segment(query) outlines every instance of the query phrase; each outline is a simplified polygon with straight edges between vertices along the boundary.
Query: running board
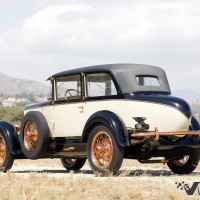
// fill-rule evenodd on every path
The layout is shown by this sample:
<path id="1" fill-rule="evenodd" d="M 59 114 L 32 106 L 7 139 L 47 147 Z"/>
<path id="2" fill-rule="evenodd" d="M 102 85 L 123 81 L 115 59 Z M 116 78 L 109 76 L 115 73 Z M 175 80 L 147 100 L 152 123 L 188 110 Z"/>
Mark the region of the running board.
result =
<path id="1" fill-rule="evenodd" d="M 48 154 L 48 156 L 53 157 L 70 157 L 68 158 L 75 157 L 87 157 L 87 143 L 70 143 L 68 144 L 58 145 L 58 143 L 56 149 L 54 151 L 50 151 Z"/>
<path id="2" fill-rule="evenodd" d="M 164 159 L 162 160 L 137 160 L 141 163 L 144 164 L 148 164 L 159 163 L 163 163 L 164 164 L 168 162 L 169 161 Z"/>
<path id="3" fill-rule="evenodd" d="M 159 163 L 165 164 L 169 162 L 173 162 L 176 160 L 171 159 L 167 160 L 169 159 L 165 159 L 161 160 L 139 160 L 137 161 L 143 164 L 154 164 L 156 163 L 161 164 Z"/>

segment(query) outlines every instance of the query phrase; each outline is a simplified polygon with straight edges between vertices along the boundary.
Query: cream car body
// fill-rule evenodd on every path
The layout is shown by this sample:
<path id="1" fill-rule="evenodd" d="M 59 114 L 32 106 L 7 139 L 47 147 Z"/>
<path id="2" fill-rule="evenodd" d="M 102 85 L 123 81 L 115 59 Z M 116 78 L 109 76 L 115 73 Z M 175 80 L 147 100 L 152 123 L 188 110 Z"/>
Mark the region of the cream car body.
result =
<path id="1" fill-rule="evenodd" d="M 87 158 L 91 168 L 95 173 L 105 175 L 112 173 L 116 174 L 121 166 L 123 158 L 136 159 L 142 163 L 166 163 L 174 173 L 183 174 L 190 173 L 195 169 L 199 162 L 200 126 L 198 122 L 193 116 L 189 105 L 185 100 L 172 96 L 165 72 L 160 68 L 154 66 L 134 64 L 112 64 L 87 67 L 64 71 L 53 75 L 48 79 L 51 84 L 51 95 L 47 101 L 29 105 L 24 108 L 24 114 L 19 135 L 13 125 L 8 122 L 0 121 L 0 170 L 4 172 L 11 168 L 15 158 L 27 158 L 31 159 L 46 158 L 60 158 L 63 165 L 67 170 L 79 170 L 84 164 Z M 155 161 L 151 158 L 157 158 Z"/>
<path id="2" fill-rule="evenodd" d="M 39 111 L 46 117 L 50 132 L 50 137 L 65 137 L 82 136 L 85 124 L 90 117 L 96 112 L 105 110 L 113 112 L 122 119 L 127 129 L 133 129 L 136 123 L 133 119 L 133 117 L 143 117 L 147 118 L 146 123 L 148 123 L 152 132 L 156 127 L 161 131 L 181 131 L 188 130 L 191 120 L 191 112 L 189 106 L 184 100 L 170 96 L 171 93 L 165 73 L 161 68 L 143 65 L 125 64 L 120 64 L 116 65 L 96 66 L 93 67 L 82 68 L 59 73 L 49 78 L 52 83 L 52 103 L 30 105 L 25 108 L 25 113 L 31 111 Z M 98 88 L 97 88 L 97 94 L 88 95 L 87 76 L 91 76 L 91 82 L 95 83 L 102 83 L 107 84 L 106 79 L 112 82 L 110 89 L 114 90 L 114 94 L 105 95 L 105 91 L 100 91 L 103 95 L 98 94 Z M 63 87 L 64 81 L 68 81 L 68 85 L 70 86 L 70 76 L 72 81 L 74 84 L 76 78 L 77 83 L 70 88 L 62 89 L 60 92 L 63 96 L 58 97 L 59 83 Z M 79 98 L 76 97 L 77 93 L 69 99 L 67 99 L 64 92 L 71 89 L 75 90 L 78 87 L 79 93 Z M 143 81 L 146 77 L 150 80 Z M 65 79 L 69 76 L 69 80 Z M 81 84 L 82 87 L 76 85 Z"/>
<path id="3" fill-rule="evenodd" d="M 56 105 L 52 105 L 39 108 L 32 110 L 41 112 L 47 120 L 50 130 L 50 137 L 65 137 L 82 136 L 83 131 L 86 123 L 90 116 L 96 112 L 104 110 L 110 111 L 114 113 L 121 118 L 125 125 L 127 129 L 134 128 L 136 123 L 133 119 L 134 116 L 144 116 L 148 119 L 146 121 L 150 126 L 150 130 L 153 131 L 157 127 L 161 132 L 168 131 L 183 131 L 188 130 L 190 123 L 191 118 L 188 119 L 184 114 L 173 107 L 161 104 L 157 104 L 148 102 L 144 102 L 129 100 L 102 100 L 100 101 L 93 101 L 81 103 L 73 103 Z M 26 110 L 27 113 L 31 110 Z"/>
<path id="4" fill-rule="evenodd" d="M 139 160 L 141 162 L 148 162 L 153 157 L 164 157 L 164 161 L 159 161 L 169 163 L 168 165 L 175 173 L 188 173 L 194 170 L 194 167 L 199 160 L 198 154 L 199 144 L 199 139 L 193 135 L 200 134 L 200 132 L 194 132 L 189 130 L 200 130 L 200 126 L 193 116 L 190 108 L 187 102 L 182 99 L 172 96 L 165 72 L 160 68 L 154 66 L 133 64 L 112 64 L 87 67 L 64 71 L 53 75 L 48 79 L 51 83 L 51 96 L 48 101 L 29 105 L 24 108 L 24 116 L 20 133 L 20 142 L 23 153 L 27 158 L 34 159 L 42 157 L 61 158 L 63 166 L 69 170 L 76 170 L 81 168 L 87 158 L 93 171 L 103 174 L 108 172 L 117 173 L 122 162 L 122 158 L 131 158 Z M 184 164 L 176 164 L 184 157 L 190 155 L 189 161 Z"/>

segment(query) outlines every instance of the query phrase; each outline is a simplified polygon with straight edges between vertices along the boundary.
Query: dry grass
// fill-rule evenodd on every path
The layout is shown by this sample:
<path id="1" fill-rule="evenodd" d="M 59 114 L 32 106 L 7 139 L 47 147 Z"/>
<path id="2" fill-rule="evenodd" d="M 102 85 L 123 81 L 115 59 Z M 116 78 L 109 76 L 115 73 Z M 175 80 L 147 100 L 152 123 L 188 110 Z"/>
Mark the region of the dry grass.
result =
<path id="1" fill-rule="evenodd" d="M 122 167 L 122 171 L 117 176 L 105 177 L 96 177 L 86 165 L 83 170 L 78 173 L 68 172 L 61 167 L 59 160 L 53 160 L 48 159 L 44 160 L 31 161 L 27 160 L 16 160 L 12 171 L 5 174 L 0 174 L 0 200 L 4 200 L 8 199 L 13 200 L 24 199 L 24 200 L 47 199 L 79 199 L 98 200 L 106 199 L 110 200 L 133 199 L 146 199 L 150 200 L 159 199 L 165 200 L 166 199 L 178 200 L 179 199 L 188 199 L 188 197 L 185 192 L 176 188 L 175 182 L 186 181 L 184 182 L 192 183 L 195 181 L 200 181 L 198 178 L 199 173 L 194 173 L 189 176 L 180 176 L 174 175 L 166 168 L 160 164 L 148 165 L 142 165 L 135 161 L 131 161 L 125 160 Z M 28 176 L 23 176 L 26 174 L 22 171 L 16 170 L 25 166 L 32 166 L 31 170 L 27 172 Z M 50 171 L 38 171 L 34 169 L 38 166 L 48 169 L 53 166 L 55 167 Z M 196 199 L 198 198 L 198 194 L 196 194 L 189 199 Z M 137 168 L 132 169 L 134 165 Z M 61 175 L 57 177 L 56 174 Z"/>
<path id="2" fill-rule="evenodd" d="M 1 187 L 1 198 L 4 199 L 69 199 L 110 199 L 146 199 L 147 196 L 149 200 L 158 198 L 163 199 L 173 199 L 169 197 L 173 197 L 176 199 L 172 191 L 163 187 L 162 180 L 158 181 L 156 186 L 154 180 L 145 180 L 141 179 L 136 182 L 134 180 L 130 180 L 122 179 L 118 177 L 96 178 L 74 178 L 73 174 L 68 178 L 51 178 L 46 175 L 39 176 L 33 172 L 30 177 L 26 178 L 20 177 L 13 174 L 8 174 L 5 176 L 1 177 L 1 183 L 5 183 Z"/>

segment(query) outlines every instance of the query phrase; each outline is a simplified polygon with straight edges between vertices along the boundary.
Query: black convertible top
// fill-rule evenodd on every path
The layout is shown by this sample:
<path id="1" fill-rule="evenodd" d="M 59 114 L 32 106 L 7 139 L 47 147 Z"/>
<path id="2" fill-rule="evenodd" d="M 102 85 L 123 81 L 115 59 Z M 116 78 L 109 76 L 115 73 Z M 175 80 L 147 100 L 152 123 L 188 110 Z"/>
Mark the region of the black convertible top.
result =
<path id="1" fill-rule="evenodd" d="M 103 72 L 108 73 L 113 75 L 120 88 L 122 92 L 122 93 L 137 92 L 145 92 L 151 91 L 168 93 L 171 94 L 170 88 L 168 82 L 166 75 L 163 69 L 153 66 L 149 65 L 137 64 L 108 64 L 104 65 L 99 65 L 80 68 L 73 69 L 61 72 L 53 75 L 46 80 L 51 80 L 52 78 L 63 77 L 69 75 L 84 73 L 95 73 Z M 136 79 L 137 76 L 149 76 L 158 78 L 160 85 L 161 86 L 143 86 L 139 85 Z"/>

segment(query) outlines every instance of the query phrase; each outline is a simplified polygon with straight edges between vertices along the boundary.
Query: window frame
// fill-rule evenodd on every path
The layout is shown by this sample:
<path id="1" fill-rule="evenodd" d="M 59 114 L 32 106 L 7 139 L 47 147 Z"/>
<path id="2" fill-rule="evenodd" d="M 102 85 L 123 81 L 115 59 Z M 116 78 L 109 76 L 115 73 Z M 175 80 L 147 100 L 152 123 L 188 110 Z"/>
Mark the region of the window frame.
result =
<path id="1" fill-rule="evenodd" d="M 84 98 L 87 99 L 110 99 L 115 98 L 119 95 L 118 86 L 113 75 L 107 72 L 100 71 L 98 72 L 92 72 L 84 73 Z M 112 95 L 95 96 L 88 96 L 88 88 L 87 79 L 87 75 L 91 75 L 94 74 L 105 74 L 109 76 L 110 76 L 111 79 L 115 88 L 116 92 L 116 94 Z"/>
<path id="2" fill-rule="evenodd" d="M 161 83 L 158 76 L 146 75 L 137 75 L 135 76 L 136 82 L 138 85 L 138 86 L 145 87 L 160 87 L 161 85 Z M 156 80 L 156 83 L 159 85 L 146 85 L 143 83 L 145 83 L 143 79 L 142 82 L 140 78 L 152 78 Z M 138 81 L 137 79 L 138 77 Z"/>
<path id="3" fill-rule="evenodd" d="M 55 102 L 67 102 L 78 101 L 82 100 L 83 94 L 83 86 L 82 75 L 80 74 L 72 74 L 68 75 L 59 77 L 56 77 L 54 81 L 54 96 Z M 61 78 L 74 77 L 72 76 L 76 76 L 79 77 L 80 85 L 80 94 L 81 92 L 80 98 L 64 99 L 59 99 L 58 96 L 58 79 Z"/>

